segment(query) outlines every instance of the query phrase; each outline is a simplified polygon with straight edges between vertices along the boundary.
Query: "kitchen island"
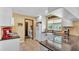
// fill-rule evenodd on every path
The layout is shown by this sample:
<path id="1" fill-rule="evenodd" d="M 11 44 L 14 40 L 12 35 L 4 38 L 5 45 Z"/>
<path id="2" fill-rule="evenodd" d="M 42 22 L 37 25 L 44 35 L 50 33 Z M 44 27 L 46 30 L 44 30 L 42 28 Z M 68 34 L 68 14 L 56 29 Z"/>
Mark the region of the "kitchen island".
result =
<path id="1" fill-rule="evenodd" d="M 52 42 L 54 41 L 47 40 L 45 41 L 38 42 L 41 44 L 41 45 L 48 49 L 48 51 L 70 51 L 71 50 L 71 46 L 69 44 L 63 43 L 62 43 L 61 47 L 58 46 L 61 46 L 57 44 L 56 46 L 56 43 Z M 46 41 L 47 41 L 47 42 L 46 43 Z"/>
<path id="2" fill-rule="evenodd" d="M 48 49 L 48 51 L 79 51 L 79 36 L 75 36 L 71 35 L 69 37 L 69 41 L 67 42 L 62 42 L 61 44 L 57 44 L 54 42 L 50 40 L 40 41 L 38 41 L 41 45 Z M 63 38 L 63 40 L 64 40 L 64 39 Z"/>
<path id="3" fill-rule="evenodd" d="M 0 39 L 0 51 L 19 51 L 20 49 L 20 37 L 18 36 L 16 37 L 15 37 L 8 39 Z"/>

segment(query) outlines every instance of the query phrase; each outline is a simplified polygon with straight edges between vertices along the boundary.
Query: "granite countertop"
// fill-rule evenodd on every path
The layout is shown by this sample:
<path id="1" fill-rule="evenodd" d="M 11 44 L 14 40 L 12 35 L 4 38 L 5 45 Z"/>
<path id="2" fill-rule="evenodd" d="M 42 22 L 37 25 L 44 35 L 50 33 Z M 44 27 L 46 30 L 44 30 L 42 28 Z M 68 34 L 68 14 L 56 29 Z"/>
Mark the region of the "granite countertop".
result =
<path id="1" fill-rule="evenodd" d="M 57 43 L 56 45 L 55 42 L 51 41 L 51 40 L 39 41 L 40 44 L 52 51 L 55 51 L 53 50 L 58 51 L 79 51 L 79 36 L 71 36 L 70 35 L 69 40 L 67 43 L 63 42 L 61 44 L 61 49 L 60 47 L 56 47 Z"/>
<path id="2" fill-rule="evenodd" d="M 40 41 L 38 42 L 49 50 L 52 51 L 54 51 L 54 48 L 51 46 L 45 41 Z"/>
<path id="3" fill-rule="evenodd" d="M 54 44 L 56 43 L 49 41 L 45 42 L 47 41 L 40 41 L 42 42 L 38 42 L 49 50 L 52 51 L 70 51 L 71 50 L 71 46 L 65 43 L 62 44 L 60 49 L 58 46 L 57 48 Z"/>
<path id="4" fill-rule="evenodd" d="M 63 36 L 64 34 L 64 32 L 62 31 L 54 31 L 53 33 L 54 35 Z"/>
<path id="5" fill-rule="evenodd" d="M 38 42 L 49 50 L 52 51 L 54 51 L 59 50 L 55 48 L 53 42 L 51 40 L 50 42 L 47 40 L 43 41 Z"/>
<path id="6" fill-rule="evenodd" d="M 14 36 L 14 37 L 7 39 L 0 39 L 0 41 L 9 40 L 20 38 L 20 36 Z"/>

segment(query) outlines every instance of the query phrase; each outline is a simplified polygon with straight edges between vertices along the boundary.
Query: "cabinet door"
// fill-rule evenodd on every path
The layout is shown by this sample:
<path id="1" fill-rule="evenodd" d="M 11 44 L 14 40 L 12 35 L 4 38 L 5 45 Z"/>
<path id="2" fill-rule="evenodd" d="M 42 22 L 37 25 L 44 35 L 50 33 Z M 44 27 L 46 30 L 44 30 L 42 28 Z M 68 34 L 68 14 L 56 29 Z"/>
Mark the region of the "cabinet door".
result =
<path id="1" fill-rule="evenodd" d="M 7 40 L 3 41 L 3 46 L 2 44 L 3 50 L 4 51 L 19 51 L 20 49 L 19 39 L 10 39 L 12 40 Z"/>
<path id="2" fill-rule="evenodd" d="M 3 51 L 3 43 L 4 42 L 0 41 L 0 51 Z"/>
<path id="3" fill-rule="evenodd" d="M 12 17 L 12 8 L 6 7 L 2 8 L 0 8 L 0 26 L 12 26 L 12 21 L 11 23 Z"/>

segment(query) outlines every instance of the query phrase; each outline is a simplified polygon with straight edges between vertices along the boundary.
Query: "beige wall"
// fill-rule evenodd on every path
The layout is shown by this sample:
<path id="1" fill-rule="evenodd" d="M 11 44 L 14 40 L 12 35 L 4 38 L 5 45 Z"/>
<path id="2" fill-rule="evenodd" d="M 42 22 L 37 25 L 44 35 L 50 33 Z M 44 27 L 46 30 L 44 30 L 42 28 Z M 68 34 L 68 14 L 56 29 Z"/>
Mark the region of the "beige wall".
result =
<path id="1" fill-rule="evenodd" d="M 73 26 L 70 30 L 70 34 L 72 35 L 79 36 L 79 21 L 74 21 L 73 24 Z"/>
<path id="2" fill-rule="evenodd" d="M 15 24 L 13 28 L 13 31 L 18 33 L 21 38 L 21 41 L 24 41 L 25 38 L 25 19 L 31 19 L 34 20 L 35 23 L 35 18 L 30 16 L 20 15 L 20 14 L 13 13 L 14 21 Z M 18 23 L 22 23 L 23 24 L 22 26 L 18 26 Z M 35 37 L 35 31 L 34 31 L 34 33 L 33 33 Z M 34 27 L 36 26 L 34 25 Z M 34 29 L 35 30 L 35 29 Z"/>

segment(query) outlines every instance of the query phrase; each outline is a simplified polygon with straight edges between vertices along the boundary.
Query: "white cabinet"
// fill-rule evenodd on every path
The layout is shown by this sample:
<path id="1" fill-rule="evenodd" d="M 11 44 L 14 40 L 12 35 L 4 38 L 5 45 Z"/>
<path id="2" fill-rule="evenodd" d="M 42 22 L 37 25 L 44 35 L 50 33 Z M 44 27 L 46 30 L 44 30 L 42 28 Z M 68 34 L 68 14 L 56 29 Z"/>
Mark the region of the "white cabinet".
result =
<path id="1" fill-rule="evenodd" d="M 12 8 L 8 7 L 0 7 L 0 26 L 12 26 L 13 25 L 12 22 Z"/>
<path id="2" fill-rule="evenodd" d="M 19 51 L 20 49 L 20 40 L 19 42 L 20 39 L 18 37 L 17 39 L 13 39 L 0 41 L 0 51 Z"/>

